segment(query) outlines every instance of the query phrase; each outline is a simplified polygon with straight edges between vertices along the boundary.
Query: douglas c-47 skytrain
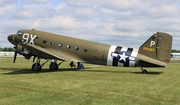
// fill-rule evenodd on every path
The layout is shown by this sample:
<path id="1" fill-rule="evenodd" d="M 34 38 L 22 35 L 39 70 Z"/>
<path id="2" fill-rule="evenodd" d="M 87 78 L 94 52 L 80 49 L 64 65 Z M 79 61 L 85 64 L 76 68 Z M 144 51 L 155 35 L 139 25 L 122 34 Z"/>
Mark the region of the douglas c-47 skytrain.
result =
<path id="1" fill-rule="evenodd" d="M 17 53 L 22 55 L 26 58 L 24 59 L 30 59 L 33 55 L 33 63 L 36 57 L 37 58 L 36 62 L 32 66 L 32 70 L 35 71 L 41 71 L 43 65 L 51 59 L 55 60 L 53 61 L 55 62 L 51 62 L 50 67 L 51 70 L 57 70 L 59 65 L 63 62 L 65 61 L 84 62 L 94 64 L 122 67 L 138 67 L 143 71 L 141 72 L 145 73 L 148 71 L 142 68 L 145 67 L 164 67 L 169 63 L 171 58 L 172 36 L 166 33 L 160 32 L 158 32 L 154 34 L 143 44 L 138 48 L 131 48 L 119 46 L 103 44 L 84 40 L 65 36 L 51 33 L 37 30 L 32 29 L 34 30 L 20 30 L 15 34 L 9 35 L 8 38 L 9 42 L 16 46 L 15 47 L 14 61 L 15 63 Z M 46 59 L 47 61 L 42 64 L 40 64 L 40 58 Z M 57 62 L 58 60 L 62 62 L 58 63 Z"/>

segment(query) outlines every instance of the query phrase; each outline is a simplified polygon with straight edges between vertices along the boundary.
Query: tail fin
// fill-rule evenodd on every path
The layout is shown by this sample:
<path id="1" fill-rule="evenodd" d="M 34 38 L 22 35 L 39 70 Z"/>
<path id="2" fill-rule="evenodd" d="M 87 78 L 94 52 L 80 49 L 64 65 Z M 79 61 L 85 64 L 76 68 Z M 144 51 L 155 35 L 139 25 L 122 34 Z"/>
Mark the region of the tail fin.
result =
<path id="1" fill-rule="evenodd" d="M 161 61 L 165 63 L 169 63 L 171 58 L 171 54 L 172 42 L 172 36 L 166 33 L 158 32 L 156 33 L 149 38 L 139 49 L 139 54 L 141 54 L 148 57 L 152 58 L 156 60 Z M 153 62 L 154 64 L 157 62 Z"/>

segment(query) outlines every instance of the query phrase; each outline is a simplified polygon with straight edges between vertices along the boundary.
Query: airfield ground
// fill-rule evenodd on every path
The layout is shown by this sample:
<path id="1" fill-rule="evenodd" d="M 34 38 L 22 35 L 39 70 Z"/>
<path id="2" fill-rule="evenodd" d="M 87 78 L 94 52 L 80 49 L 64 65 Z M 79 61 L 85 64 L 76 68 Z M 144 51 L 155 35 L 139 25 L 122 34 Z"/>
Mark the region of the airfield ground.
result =
<path id="1" fill-rule="evenodd" d="M 41 72 L 32 72 L 31 70 L 32 60 L 26 60 L 21 57 L 17 59 L 16 64 L 12 63 L 13 58 L 0 58 L 0 104 L 3 105 L 180 105 L 180 63 L 179 65 L 180 59 L 171 61 L 175 63 L 169 65 L 165 68 L 146 68 L 149 73 L 147 74 L 142 74 L 139 68 L 129 68 L 115 67 L 101 66 L 88 64 L 84 64 L 85 69 L 81 70 L 74 69 L 70 69 L 68 62 L 63 63 L 60 67 L 58 71 L 52 71 L 48 69 L 49 64 L 46 64 Z"/>

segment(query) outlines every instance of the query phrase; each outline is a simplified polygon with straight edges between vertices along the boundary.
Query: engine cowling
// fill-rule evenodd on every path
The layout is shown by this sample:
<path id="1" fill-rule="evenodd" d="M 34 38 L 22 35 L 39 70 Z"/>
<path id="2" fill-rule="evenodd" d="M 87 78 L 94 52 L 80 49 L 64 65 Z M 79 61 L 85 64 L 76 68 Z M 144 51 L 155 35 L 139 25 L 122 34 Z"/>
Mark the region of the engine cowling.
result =
<path id="1" fill-rule="evenodd" d="M 27 59 L 31 59 L 30 58 L 32 55 L 32 53 L 20 45 L 18 44 L 15 48 L 17 53 L 24 56 L 26 60 Z"/>

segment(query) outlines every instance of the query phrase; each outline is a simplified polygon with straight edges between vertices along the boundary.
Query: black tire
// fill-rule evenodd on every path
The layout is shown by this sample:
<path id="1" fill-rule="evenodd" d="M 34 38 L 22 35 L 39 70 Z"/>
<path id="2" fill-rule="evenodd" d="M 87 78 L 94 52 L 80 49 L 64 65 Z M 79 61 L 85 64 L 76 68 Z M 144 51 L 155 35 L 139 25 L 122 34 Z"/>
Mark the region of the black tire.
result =
<path id="1" fill-rule="evenodd" d="M 51 71 L 52 70 L 58 70 L 58 66 L 57 63 L 51 63 L 49 67 Z"/>
<path id="2" fill-rule="evenodd" d="M 42 68 L 40 64 L 38 63 L 34 63 L 32 66 L 32 71 L 41 71 Z"/>
<path id="3" fill-rule="evenodd" d="M 147 70 L 145 68 L 142 72 L 143 74 L 147 74 Z"/>

